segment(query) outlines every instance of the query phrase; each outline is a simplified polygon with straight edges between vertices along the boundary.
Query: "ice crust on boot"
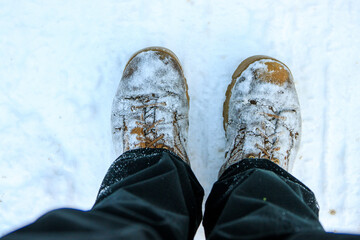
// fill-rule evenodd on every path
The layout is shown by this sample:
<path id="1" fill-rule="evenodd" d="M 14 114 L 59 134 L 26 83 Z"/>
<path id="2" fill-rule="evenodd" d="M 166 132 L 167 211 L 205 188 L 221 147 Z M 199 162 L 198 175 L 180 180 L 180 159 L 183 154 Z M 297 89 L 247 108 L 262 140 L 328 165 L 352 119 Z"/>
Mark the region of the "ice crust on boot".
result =
<path id="1" fill-rule="evenodd" d="M 138 52 L 130 59 L 125 69 L 113 101 L 111 118 L 113 142 L 116 154 L 119 155 L 126 151 L 139 148 L 164 148 L 170 150 L 189 163 L 186 151 L 186 146 L 188 126 L 188 120 L 189 100 L 187 90 L 187 84 L 180 63 L 174 54 L 169 49 L 152 47 Z"/>
<path id="2" fill-rule="evenodd" d="M 240 64 L 233 76 L 233 80 L 228 89 L 226 96 L 227 98 L 224 104 L 224 125 L 226 136 L 226 160 L 219 173 L 219 176 L 231 165 L 245 158 L 266 158 L 276 163 L 287 171 L 291 170 L 299 147 L 301 131 L 301 121 L 300 108 L 297 95 L 290 70 L 282 63 L 274 59 L 267 57 L 253 56 L 254 61 L 245 68 Z M 241 72 L 237 71 L 241 67 L 245 69 Z"/>

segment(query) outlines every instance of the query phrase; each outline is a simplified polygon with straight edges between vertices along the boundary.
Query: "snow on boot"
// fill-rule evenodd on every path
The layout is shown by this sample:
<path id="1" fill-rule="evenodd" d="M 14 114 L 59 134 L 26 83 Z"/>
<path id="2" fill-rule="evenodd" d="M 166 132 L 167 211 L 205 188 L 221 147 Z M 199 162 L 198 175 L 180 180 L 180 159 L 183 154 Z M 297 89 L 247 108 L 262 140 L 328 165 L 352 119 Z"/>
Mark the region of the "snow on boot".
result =
<path id="1" fill-rule="evenodd" d="M 231 165 L 245 158 L 257 158 L 268 159 L 277 164 L 287 171 L 291 170 L 299 147 L 301 131 L 301 122 L 300 107 L 291 72 L 286 65 L 275 59 L 265 56 L 253 56 L 243 61 L 238 67 L 232 76 L 232 80 L 226 92 L 226 98 L 223 109 L 224 127 L 226 135 L 225 162 L 219 171 L 219 176 Z"/>
<path id="2" fill-rule="evenodd" d="M 162 148 L 170 150 L 176 154 L 186 162 L 189 163 L 186 151 L 186 146 L 188 127 L 189 98 L 187 90 L 188 88 L 181 66 L 178 59 L 173 52 L 167 49 L 158 47 L 151 47 L 139 51 L 129 60 L 125 68 L 115 96 L 113 101 L 111 118 L 112 128 L 112 136 L 116 154 L 120 155 L 124 152 L 129 150 L 141 148 Z"/>

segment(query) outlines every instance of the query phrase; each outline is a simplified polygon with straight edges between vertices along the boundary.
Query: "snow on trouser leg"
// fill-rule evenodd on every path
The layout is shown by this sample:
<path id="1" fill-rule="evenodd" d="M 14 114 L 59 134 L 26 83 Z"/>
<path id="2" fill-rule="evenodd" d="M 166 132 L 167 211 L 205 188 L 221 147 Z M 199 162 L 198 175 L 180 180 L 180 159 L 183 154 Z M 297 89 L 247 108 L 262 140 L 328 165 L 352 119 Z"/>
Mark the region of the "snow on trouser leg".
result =
<path id="1" fill-rule="evenodd" d="M 4 239 L 31 240 L 73 239 L 80 240 L 102 239 L 192 239 L 201 221 L 202 215 L 201 206 L 203 195 L 203 190 L 188 165 L 171 152 L 161 149 L 140 149 L 127 152 L 120 156 L 109 169 L 102 183 L 96 203 L 90 211 L 83 211 L 72 209 L 59 209 L 50 212 L 41 217 L 35 222 L 4 237 Z"/>
<path id="2" fill-rule="evenodd" d="M 203 223 L 205 229 L 205 233 L 208 239 L 304 239 L 360 239 L 360 236 L 341 235 L 337 234 L 325 233 L 318 219 L 319 208 L 313 192 L 297 179 L 277 165 L 266 159 L 244 159 L 228 168 L 214 185 L 212 190 L 206 203 L 205 212 Z"/>

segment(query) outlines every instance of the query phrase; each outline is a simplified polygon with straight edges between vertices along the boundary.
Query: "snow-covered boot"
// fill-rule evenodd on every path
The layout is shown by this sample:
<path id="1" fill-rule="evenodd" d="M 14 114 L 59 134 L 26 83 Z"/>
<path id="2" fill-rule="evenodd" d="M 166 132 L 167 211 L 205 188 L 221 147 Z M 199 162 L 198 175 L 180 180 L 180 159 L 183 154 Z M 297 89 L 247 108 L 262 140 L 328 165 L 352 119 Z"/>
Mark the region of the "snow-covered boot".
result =
<path id="1" fill-rule="evenodd" d="M 162 148 L 170 150 L 176 154 L 186 162 L 189 163 L 186 151 L 186 147 L 188 127 L 189 95 L 188 97 L 187 85 L 180 62 L 173 52 L 167 49 L 159 47 L 151 47 L 139 51 L 132 56 L 126 66 L 115 97 L 113 101 L 111 121 L 113 141 L 116 153 L 119 155 L 126 151 L 139 148 Z"/>
<path id="2" fill-rule="evenodd" d="M 226 98 L 223 109 L 224 127 L 226 135 L 226 149 L 225 161 L 219 173 L 219 176 L 231 165 L 245 158 L 259 158 L 268 159 L 277 164 L 286 170 L 291 171 L 299 146 L 301 131 L 301 122 L 300 107 L 291 72 L 286 65 L 275 59 L 265 56 L 253 56 L 243 61 L 237 68 L 232 77 L 232 81 L 228 87 L 226 93 Z"/>

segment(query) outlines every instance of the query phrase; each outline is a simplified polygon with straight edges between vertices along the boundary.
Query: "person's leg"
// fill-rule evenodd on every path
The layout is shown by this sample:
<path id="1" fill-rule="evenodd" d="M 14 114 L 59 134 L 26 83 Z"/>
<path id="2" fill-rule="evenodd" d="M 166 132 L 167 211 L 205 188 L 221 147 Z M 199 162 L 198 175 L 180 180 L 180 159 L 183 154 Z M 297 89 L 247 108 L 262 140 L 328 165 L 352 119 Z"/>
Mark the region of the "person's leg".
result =
<path id="1" fill-rule="evenodd" d="M 89 212 L 68 209 L 58 210 L 48 213 L 33 224 L 8 236 L 7 239 L 59 239 L 192 239 L 201 220 L 201 206 L 203 191 L 190 169 L 190 164 L 186 151 L 188 124 L 189 99 L 186 80 L 178 59 L 170 50 L 158 47 L 152 47 L 141 50 L 131 57 L 126 66 L 113 102 L 111 120 L 113 141 L 116 153 L 121 157 L 115 161 L 106 176 L 101 187 L 96 204 Z"/>
<path id="2" fill-rule="evenodd" d="M 301 131 L 301 125 L 300 108 L 291 72 L 286 65 L 275 59 L 264 56 L 253 56 L 243 61 L 235 71 L 226 93 L 226 99 L 224 105 L 224 127 L 226 135 L 226 160 L 219 173 L 219 179 L 214 185 L 206 204 L 205 214 L 203 222 L 208 239 L 328 239 L 336 239 L 359 238 L 355 236 L 343 235 L 337 235 L 325 233 L 318 219 L 318 206 L 314 195 L 311 190 L 289 173 L 295 159 L 300 141 Z"/>
<path id="3" fill-rule="evenodd" d="M 324 231 L 318 220 L 318 208 L 316 200 L 312 191 L 283 169 L 270 161 L 265 159 L 245 159 L 235 164 L 230 166 L 221 176 L 215 184 L 207 201 L 204 220 L 204 224 L 206 235 L 211 239 L 279 239 L 275 237 L 283 236 L 291 233 L 309 231 Z"/>
<path id="4" fill-rule="evenodd" d="M 96 203 L 90 211 L 83 211 L 72 209 L 63 209 L 55 210 L 46 214 L 33 223 L 4 237 L 3 239 L 15 239 L 20 240 L 45 239 L 49 240 L 62 239 L 86 240 L 95 239 L 192 239 L 201 221 L 202 215 L 201 209 L 203 194 L 203 190 L 187 163 L 169 151 L 162 149 L 139 149 L 126 152 L 113 163 L 105 177 L 99 192 Z"/>
<path id="5" fill-rule="evenodd" d="M 307 239 L 311 240 L 332 239 L 360 239 L 360 236 L 344 234 L 340 234 L 326 233 L 322 227 L 318 219 L 319 208 L 313 192 L 302 183 L 286 171 L 277 165 L 266 159 L 244 159 L 228 168 L 214 185 L 212 190 L 206 203 L 205 213 L 203 223 L 205 229 L 205 233 L 208 239 L 281 239 L 294 240 Z"/>

